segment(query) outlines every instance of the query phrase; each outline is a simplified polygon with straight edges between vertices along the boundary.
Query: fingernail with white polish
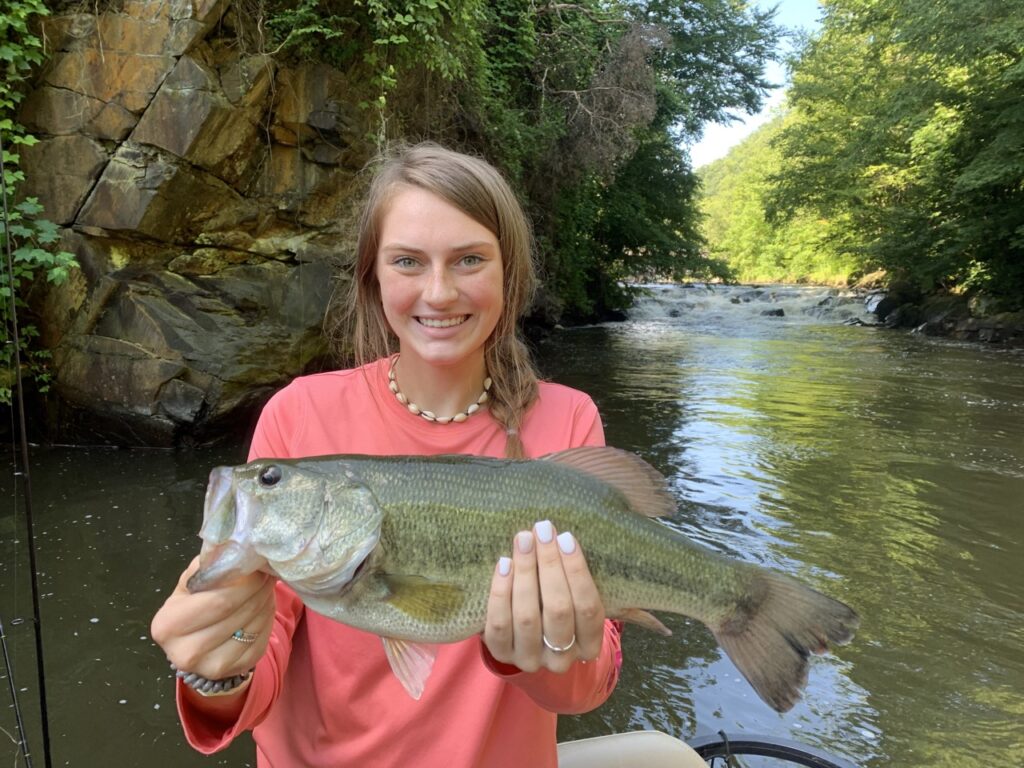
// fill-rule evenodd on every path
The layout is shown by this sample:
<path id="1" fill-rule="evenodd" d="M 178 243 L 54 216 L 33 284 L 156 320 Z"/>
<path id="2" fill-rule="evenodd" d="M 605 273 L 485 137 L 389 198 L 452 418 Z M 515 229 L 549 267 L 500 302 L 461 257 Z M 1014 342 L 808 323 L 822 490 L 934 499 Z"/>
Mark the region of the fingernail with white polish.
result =
<path id="1" fill-rule="evenodd" d="M 500 557 L 497 566 L 499 575 L 503 576 L 508 576 L 511 570 L 511 559 L 507 557 Z"/>
<path id="2" fill-rule="evenodd" d="M 516 535 L 516 542 L 519 552 L 526 555 L 532 551 L 533 543 L 533 535 L 528 531 L 522 531 Z"/>
<path id="3" fill-rule="evenodd" d="M 553 538 L 553 527 L 550 521 L 545 520 L 535 524 L 535 529 L 538 539 L 543 543 L 550 543 Z"/>
<path id="4" fill-rule="evenodd" d="M 576 548 L 575 540 L 571 532 L 564 532 L 558 535 L 557 539 L 559 547 L 564 554 L 572 554 Z"/>

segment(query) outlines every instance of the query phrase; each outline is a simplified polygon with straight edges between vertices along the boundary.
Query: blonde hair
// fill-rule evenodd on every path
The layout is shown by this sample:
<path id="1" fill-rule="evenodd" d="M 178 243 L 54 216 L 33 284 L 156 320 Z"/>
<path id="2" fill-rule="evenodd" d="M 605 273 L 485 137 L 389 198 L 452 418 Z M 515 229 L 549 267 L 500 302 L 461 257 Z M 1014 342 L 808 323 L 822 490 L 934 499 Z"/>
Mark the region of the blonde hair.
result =
<path id="1" fill-rule="evenodd" d="M 356 362 L 361 365 L 396 352 L 397 340 L 385 318 L 376 273 L 376 261 L 383 218 L 394 192 L 403 186 L 420 188 L 435 194 L 487 228 L 496 236 L 501 251 L 503 274 L 503 306 L 497 325 L 485 344 L 485 365 L 492 380 L 490 414 L 506 429 L 506 457 L 518 458 L 525 456 L 519 431 L 525 414 L 538 395 L 537 375 L 528 350 L 519 335 L 518 320 L 530 305 L 536 286 L 532 230 L 519 202 L 507 182 L 495 168 L 483 160 L 427 142 L 411 146 L 398 147 L 381 158 L 381 165 L 369 187 L 360 218 L 353 276 L 349 284 L 341 323 L 333 329 L 336 345 L 342 328 L 352 346 Z"/>

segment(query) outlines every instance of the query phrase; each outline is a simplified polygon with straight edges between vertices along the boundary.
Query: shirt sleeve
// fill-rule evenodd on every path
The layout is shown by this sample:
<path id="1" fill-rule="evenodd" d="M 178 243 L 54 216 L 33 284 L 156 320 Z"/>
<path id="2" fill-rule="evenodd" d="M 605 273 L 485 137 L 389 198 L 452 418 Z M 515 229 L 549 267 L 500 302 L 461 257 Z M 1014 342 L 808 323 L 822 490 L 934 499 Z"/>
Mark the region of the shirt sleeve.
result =
<path id="1" fill-rule="evenodd" d="M 595 709 L 606 701 L 617 684 L 622 663 L 621 642 L 621 622 L 606 620 L 602 649 L 597 659 L 589 662 L 577 661 L 565 674 L 558 674 L 545 669 L 532 673 L 524 673 L 516 667 L 496 661 L 490 654 L 485 645 L 481 643 L 483 661 L 488 668 L 507 682 L 520 688 L 541 708 L 557 714 L 580 714 Z"/>
<path id="2" fill-rule="evenodd" d="M 304 608 L 299 598 L 280 581 L 276 586 L 276 613 L 267 651 L 256 665 L 243 707 L 235 722 L 227 723 L 211 718 L 193 707 L 184 695 L 184 684 L 178 679 L 176 697 L 179 715 L 187 741 L 195 750 L 207 755 L 226 748 L 239 734 L 260 724 L 276 700 L 282 685 L 290 656 L 294 632 L 303 615 Z"/>
<path id="3" fill-rule="evenodd" d="M 603 425 L 598 409 L 591 399 L 587 397 L 574 420 L 573 433 L 570 443 L 566 448 L 572 448 L 584 446 L 605 446 L 605 439 Z"/>
<path id="4" fill-rule="evenodd" d="M 260 724 L 276 700 L 281 689 L 291 653 L 294 633 L 304 614 L 304 605 L 292 590 L 279 581 L 275 589 L 276 612 L 267 650 L 255 667 L 241 712 L 233 723 L 212 718 L 194 707 L 184 695 L 184 684 L 178 679 L 176 694 L 177 707 L 186 738 L 192 747 L 203 754 L 210 754 L 225 748 L 241 733 Z M 250 447 L 249 461 L 263 457 L 286 458 L 290 456 L 287 435 L 295 429 L 295 413 L 284 407 L 286 402 L 279 392 L 261 412 Z"/>

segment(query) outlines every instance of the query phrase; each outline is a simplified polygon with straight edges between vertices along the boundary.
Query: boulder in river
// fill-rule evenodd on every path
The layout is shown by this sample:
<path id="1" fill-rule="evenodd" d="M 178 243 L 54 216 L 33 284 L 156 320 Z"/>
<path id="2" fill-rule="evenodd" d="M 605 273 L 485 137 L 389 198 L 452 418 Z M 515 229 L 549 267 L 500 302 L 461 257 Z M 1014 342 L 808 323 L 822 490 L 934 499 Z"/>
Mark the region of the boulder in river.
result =
<path id="1" fill-rule="evenodd" d="M 915 304 L 909 303 L 905 303 L 887 312 L 883 318 L 883 324 L 889 328 L 911 328 L 920 322 L 921 318 L 920 308 Z"/>

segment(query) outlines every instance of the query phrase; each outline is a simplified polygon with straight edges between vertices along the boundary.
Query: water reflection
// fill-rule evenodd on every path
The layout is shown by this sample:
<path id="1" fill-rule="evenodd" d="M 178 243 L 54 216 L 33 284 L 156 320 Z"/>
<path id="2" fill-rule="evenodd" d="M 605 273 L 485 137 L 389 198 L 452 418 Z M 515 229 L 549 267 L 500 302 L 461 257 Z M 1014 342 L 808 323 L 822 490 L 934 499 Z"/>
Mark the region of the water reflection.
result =
<path id="1" fill-rule="evenodd" d="M 238 449 L 188 454 L 140 450 L 35 449 L 32 472 L 50 732 L 54 765 L 103 766 L 132 764 L 158 767 L 214 765 L 255 765 L 253 749 L 246 739 L 215 759 L 203 758 L 185 746 L 174 708 L 172 676 L 160 652 L 149 637 L 149 621 L 182 568 L 197 551 L 206 473 L 213 464 L 238 460 Z M 4 532 L 0 552 L 0 614 L 5 620 L 21 705 L 36 759 L 42 761 L 42 753 L 24 514 L 20 505 L 10 504 L 0 517 Z M 0 492 L 13 499 L 10 469 L 4 473 Z M 2 726 L 14 734 L 13 718 Z M 10 619 L 25 618 L 11 630 Z"/>
<path id="2" fill-rule="evenodd" d="M 628 324 L 561 331 L 539 347 L 546 375 L 592 393 L 604 416 L 609 443 L 640 453 L 671 478 L 680 511 L 670 524 L 715 549 L 792 572 L 856 607 L 864 621 L 855 643 L 813 663 L 806 698 L 782 717 L 759 700 L 703 627 L 680 617 L 662 616 L 675 637 L 661 638 L 634 627 L 627 629 L 622 683 L 609 703 L 593 714 L 561 720 L 563 738 L 654 726 L 684 738 L 721 729 L 781 735 L 845 755 L 868 766 L 1024 764 L 1024 591 L 1024 354 L 839 325 L 822 313 L 838 307 L 855 317 L 855 307 L 796 290 L 765 292 L 734 305 L 729 291 L 678 295 L 665 288 Z M 133 763 L 150 767 L 253 764 L 252 746 L 243 743 L 211 761 L 185 748 L 174 713 L 169 671 L 148 636 L 148 621 L 183 565 L 196 551 L 205 475 L 214 464 L 243 458 L 235 450 L 182 454 L 145 451 L 37 450 L 33 467 L 55 765 L 124 765 L 124 740 L 131 738 Z M 0 611 L 11 639 L 20 697 L 38 745 L 31 622 L 11 626 L 10 619 L 30 616 L 23 514 L 13 503 L 0 510 Z M 10 471 L 0 476 L 0 492 L 13 499 Z M 782 304 L 784 317 L 760 315 L 761 307 Z M 15 731 L 11 715 L 0 726 Z"/>
<path id="3" fill-rule="evenodd" d="M 813 664 L 806 699 L 782 719 L 756 699 L 698 626 L 671 652 L 656 639 L 632 647 L 652 670 L 642 684 L 626 679 L 617 694 L 632 713 L 630 723 L 676 725 L 681 736 L 720 729 L 777 732 L 869 763 L 978 765 L 993 760 L 1024 760 L 1018 729 L 1024 701 L 1024 600 L 1019 587 L 1024 580 L 1024 357 L 1019 353 L 822 323 L 805 311 L 809 300 L 790 293 L 784 319 L 747 313 L 728 320 L 728 290 L 681 308 L 680 289 L 665 289 L 641 310 L 641 321 L 565 332 L 542 354 L 546 373 L 592 392 L 603 413 L 609 442 L 639 452 L 670 475 L 681 506 L 675 526 L 717 548 L 797 574 L 859 609 L 865 622 L 855 644 Z M 566 733 L 590 735 L 626 721 L 613 702 L 611 715 L 594 714 L 562 726 Z M 667 680 L 661 664 L 676 672 Z"/>

